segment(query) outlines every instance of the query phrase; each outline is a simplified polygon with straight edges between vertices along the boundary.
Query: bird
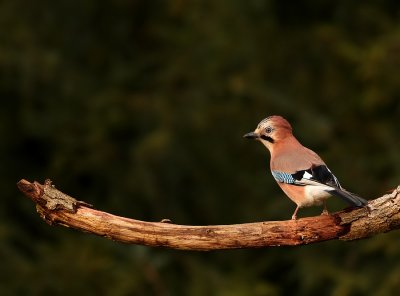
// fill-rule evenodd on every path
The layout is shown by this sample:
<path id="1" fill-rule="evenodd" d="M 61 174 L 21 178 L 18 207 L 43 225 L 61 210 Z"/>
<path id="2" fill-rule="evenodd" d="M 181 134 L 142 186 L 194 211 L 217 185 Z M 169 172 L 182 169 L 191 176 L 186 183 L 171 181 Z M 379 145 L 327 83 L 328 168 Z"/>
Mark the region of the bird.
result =
<path id="1" fill-rule="evenodd" d="M 293 134 L 292 127 L 286 119 L 278 115 L 272 115 L 262 120 L 257 126 L 255 130 L 244 135 L 244 138 L 260 141 L 270 152 L 270 169 L 273 177 L 283 191 L 297 206 L 292 216 L 292 220 L 296 220 L 299 209 L 306 207 L 323 205 L 322 215 L 329 215 L 326 204 L 326 200 L 330 197 L 339 197 L 351 205 L 357 207 L 364 207 L 369 202 L 355 194 L 348 191 L 341 186 L 338 180 L 318 154 L 302 145 Z"/>

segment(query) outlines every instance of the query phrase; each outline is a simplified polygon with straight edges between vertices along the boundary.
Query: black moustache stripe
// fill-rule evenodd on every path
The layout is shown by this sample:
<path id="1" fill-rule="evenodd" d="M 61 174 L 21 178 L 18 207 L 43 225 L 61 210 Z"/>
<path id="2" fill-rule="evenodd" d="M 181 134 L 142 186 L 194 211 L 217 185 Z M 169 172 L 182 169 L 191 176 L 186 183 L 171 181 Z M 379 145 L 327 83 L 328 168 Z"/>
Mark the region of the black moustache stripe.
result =
<path id="1" fill-rule="evenodd" d="M 274 141 L 271 137 L 263 135 L 261 137 L 262 139 L 267 141 L 271 143 L 274 143 Z"/>

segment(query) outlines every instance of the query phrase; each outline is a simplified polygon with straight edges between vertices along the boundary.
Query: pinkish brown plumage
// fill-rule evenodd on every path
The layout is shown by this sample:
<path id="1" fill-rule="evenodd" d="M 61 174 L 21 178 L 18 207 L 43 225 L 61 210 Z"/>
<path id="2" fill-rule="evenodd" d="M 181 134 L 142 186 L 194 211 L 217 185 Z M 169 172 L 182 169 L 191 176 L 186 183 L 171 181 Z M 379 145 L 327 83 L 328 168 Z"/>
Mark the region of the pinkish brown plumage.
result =
<path id="1" fill-rule="evenodd" d="M 360 207 L 366 205 L 367 201 L 358 196 L 343 189 L 337 179 L 328 168 L 322 159 L 313 151 L 305 147 L 294 137 L 290 123 L 282 117 L 274 115 L 266 118 L 260 122 L 254 132 L 248 133 L 244 137 L 260 141 L 270 152 L 271 156 L 270 165 L 271 172 L 278 184 L 285 193 L 297 206 L 295 211 L 292 216 L 292 219 L 296 219 L 299 208 L 317 205 L 324 205 L 324 209 L 323 214 L 327 214 L 326 205 L 326 199 L 332 196 L 340 197 L 352 205 Z"/>

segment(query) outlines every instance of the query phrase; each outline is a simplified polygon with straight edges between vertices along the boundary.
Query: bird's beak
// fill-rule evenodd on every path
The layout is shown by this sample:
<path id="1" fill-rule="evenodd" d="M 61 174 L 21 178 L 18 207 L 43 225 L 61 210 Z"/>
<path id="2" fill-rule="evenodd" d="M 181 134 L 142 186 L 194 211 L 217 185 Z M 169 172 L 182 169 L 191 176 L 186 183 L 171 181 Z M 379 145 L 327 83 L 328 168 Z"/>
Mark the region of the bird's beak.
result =
<path id="1" fill-rule="evenodd" d="M 257 139 L 261 136 L 257 133 L 255 132 L 252 132 L 245 134 L 243 137 L 247 139 Z"/>

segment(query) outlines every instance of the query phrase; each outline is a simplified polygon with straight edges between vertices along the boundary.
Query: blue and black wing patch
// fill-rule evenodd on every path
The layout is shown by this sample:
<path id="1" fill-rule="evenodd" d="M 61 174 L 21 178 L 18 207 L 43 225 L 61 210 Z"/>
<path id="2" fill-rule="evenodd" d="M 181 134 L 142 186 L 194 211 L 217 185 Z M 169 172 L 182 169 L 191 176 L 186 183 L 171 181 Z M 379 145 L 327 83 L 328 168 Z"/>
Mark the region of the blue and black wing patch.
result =
<path id="1" fill-rule="evenodd" d="M 276 181 L 281 182 L 279 183 L 294 184 L 296 181 L 296 179 L 295 179 L 293 174 L 282 172 L 276 171 L 272 171 L 272 174 Z"/>
<path id="2" fill-rule="evenodd" d="M 337 179 L 328 168 L 324 165 L 320 165 L 306 170 L 302 170 L 292 174 L 283 172 L 276 171 L 272 171 L 272 175 L 277 181 L 281 183 L 294 184 L 298 181 L 305 179 L 315 181 L 329 186 L 341 188 L 341 187 Z"/>
<path id="3" fill-rule="evenodd" d="M 322 185 L 327 185 L 329 189 L 324 190 L 331 194 L 341 198 L 346 201 L 353 205 L 358 206 L 363 206 L 367 204 L 366 200 L 354 194 L 349 192 L 342 188 L 338 180 L 328 168 L 324 165 L 321 165 L 305 170 L 298 171 L 292 174 L 283 172 L 276 171 L 272 171 L 273 176 L 277 182 L 296 185 L 302 186 L 309 185 L 318 185 L 318 183 Z"/>

